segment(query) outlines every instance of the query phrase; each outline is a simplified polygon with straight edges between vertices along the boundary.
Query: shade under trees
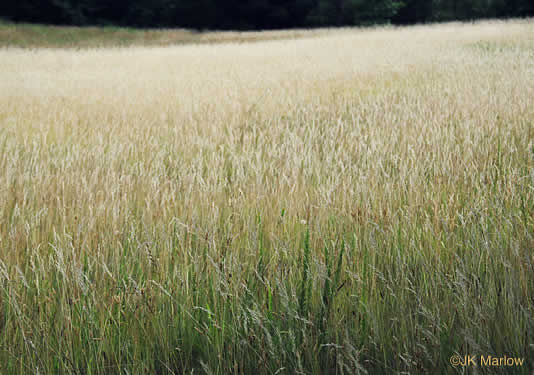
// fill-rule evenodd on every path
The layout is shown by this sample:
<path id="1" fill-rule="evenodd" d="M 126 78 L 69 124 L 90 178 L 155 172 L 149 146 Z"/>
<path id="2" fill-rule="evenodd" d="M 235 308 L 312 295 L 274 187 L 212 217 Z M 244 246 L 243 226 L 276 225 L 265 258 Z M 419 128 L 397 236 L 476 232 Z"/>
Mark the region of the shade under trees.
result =
<path id="1" fill-rule="evenodd" d="M 0 5 L 0 18 L 21 22 L 78 25 L 115 25 L 145 27 L 182 27 L 202 29 L 267 29 L 322 26 L 363 25 L 382 23 L 391 23 L 404 24 L 454 20 L 468 20 L 482 18 L 493 18 L 534 16 L 534 1 L 530 0 L 324 0 L 71 0 L 1 0 Z"/>

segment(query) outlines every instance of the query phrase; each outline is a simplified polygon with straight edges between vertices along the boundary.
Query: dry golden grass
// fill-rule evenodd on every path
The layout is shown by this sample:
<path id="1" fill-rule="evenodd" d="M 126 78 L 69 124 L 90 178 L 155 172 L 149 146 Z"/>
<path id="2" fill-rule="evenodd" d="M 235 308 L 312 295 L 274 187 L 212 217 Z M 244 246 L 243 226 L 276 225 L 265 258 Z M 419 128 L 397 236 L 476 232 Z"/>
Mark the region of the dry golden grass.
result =
<path id="1" fill-rule="evenodd" d="M 423 177 L 429 174 L 457 190 L 459 181 L 478 184 L 496 139 L 507 140 L 514 134 L 516 144 L 503 144 L 507 153 L 522 155 L 514 149 L 529 147 L 525 132 L 532 118 L 532 24 L 515 22 L 361 31 L 320 38 L 241 45 L 219 45 L 166 48 L 93 49 L 84 51 L 7 49 L 1 52 L 1 114 L 3 134 L 2 187 L 14 189 L 16 194 L 2 194 L 3 219 L 13 232 L 21 232 L 23 223 L 38 212 L 48 211 L 33 222 L 42 229 L 33 234 L 33 245 L 46 243 L 53 228 L 81 227 L 88 249 L 123 226 L 129 209 L 137 209 L 145 225 L 167 225 L 174 216 L 187 223 L 198 209 L 202 218 L 216 221 L 219 204 L 231 199 L 235 210 L 258 205 L 265 216 L 277 216 L 282 208 L 293 215 L 303 215 L 308 206 L 349 216 L 353 209 L 395 212 L 401 202 L 407 214 L 418 209 L 438 189 Z M 484 46 L 505 46 L 502 51 L 485 51 Z M 28 239 L 20 233 L 15 249 Z M 2 238 L 7 242 L 7 225 L 2 225 Z M 17 205 L 18 220 L 12 217 L 12 205 Z"/>
<path id="2" fill-rule="evenodd" d="M 286 40 L 339 33 L 339 29 L 294 30 L 245 32 L 235 31 L 225 31 L 203 32 L 184 29 L 138 29 L 118 27 L 88 27 L 62 26 L 23 24 L 4 22 L 0 18 L 0 47 L 41 48 L 68 48 L 72 49 L 91 48 L 142 46 L 172 46 L 189 44 L 240 43 L 245 43 L 272 40 Z"/>
<path id="3" fill-rule="evenodd" d="M 447 371 L 446 353 L 470 349 L 531 355 L 533 273 L 534 43 L 534 22 L 517 21 L 311 32 L 299 39 L 266 41 L 245 45 L 230 43 L 168 47 L 142 47 L 71 50 L 4 48 L 0 52 L 0 245 L 3 297 L 6 309 L 8 332 L 1 339 L 10 373 L 40 367 L 52 372 L 77 372 L 91 364 L 92 372 L 101 373 L 140 363 L 132 372 L 173 371 L 180 373 L 196 367 L 217 372 L 248 372 L 260 357 L 261 372 L 292 371 L 318 372 L 322 362 L 334 371 L 385 371 Z M 245 320 L 237 311 L 256 311 L 283 335 L 292 330 L 277 320 L 289 315 L 291 296 L 297 299 L 304 321 L 320 313 L 329 333 L 318 333 L 313 345 L 298 334 L 312 326 L 295 327 L 295 346 L 271 349 L 264 341 L 247 341 L 251 349 L 236 349 L 248 336 L 239 324 Z M 355 240 L 352 250 L 340 254 L 340 295 L 335 310 L 317 295 L 330 272 L 323 245 L 343 238 Z M 500 321 L 494 317 L 496 307 L 482 309 L 466 286 L 472 274 L 481 280 L 488 301 L 501 301 L 492 281 L 508 291 Z M 131 317 L 105 324 L 114 305 L 131 306 L 146 297 L 159 308 L 136 308 Z M 187 343 L 180 343 L 182 322 L 175 327 L 177 338 L 168 333 L 175 312 L 163 313 L 175 301 L 183 319 L 192 319 Z M 91 302 L 82 306 L 100 317 L 86 343 L 82 333 L 89 325 L 85 312 L 71 310 L 71 301 L 89 295 Z M 308 227 L 310 238 L 310 278 L 301 273 L 301 235 Z M 46 304 L 46 297 L 55 302 L 60 314 L 27 306 Z M 518 334 L 509 343 L 491 336 L 502 323 L 503 334 Z M 340 347 L 317 357 L 326 340 Z M 240 39 L 227 33 L 207 36 L 217 41 Z M 125 289 L 151 290 L 138 295 L 115 291 L 124 284 Z M 144 320 L 154 322 L 152 328 L 130 328 Z M 464 304 L 452 312 L 453 300 L 461 294 Z M 449 343 L 440 342 L 446 329 L 454 331 Z M 469 320 L 479 311 L 487 326 Z M 262 319 L 247 324 L 259 324 L 255 335 L 264 335 Z M 417 288 L 418 302 L 407 290 Z M 149 346 L 141 336 L 156 337 Z M 390 323 L 404 313 L 406 321 Z M 262 283 L 250 284 L 255 273 Z M 254 291 L 247 301 L 242 290 Z M 434 326 L 422 319 L 431 314 Z M 387 300 L 390 290 L 399 300 Z M 58 337 L 38 343 L 38 337 Z M 225 347 L 234 337 L 237 347 Z M 79 314 L 78 325 L 68 321 Z M 172 346 L 185 346 L 180 354 Z"/>

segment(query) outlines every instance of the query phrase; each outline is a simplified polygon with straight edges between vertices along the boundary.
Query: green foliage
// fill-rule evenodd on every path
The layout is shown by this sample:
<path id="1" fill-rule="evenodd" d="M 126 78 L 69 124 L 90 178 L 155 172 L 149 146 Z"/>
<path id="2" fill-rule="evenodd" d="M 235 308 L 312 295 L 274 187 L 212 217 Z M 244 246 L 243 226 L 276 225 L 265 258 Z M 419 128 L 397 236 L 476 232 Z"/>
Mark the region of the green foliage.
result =
<path id="1" fill-rule="evenodd" d="M 61 24 L 85 25 L 92 24 L 112 24 L 148 27 L 184 27 L 202 29 L 266 29 L 317 26 L 346 25 L 363 25 L 394 22 L 401 23 L 424 22 L 432 20 L 471 19 L 476 18 L 522 16 L 534 15 L 534 5 L 528 0 L 398 0 L 249 0 L 245 1 L 231 0 L 220 1 L 208 0 L 136 0 L 132 1 L 120 0 L 111 2 L 102 0 L 4 0 L 0 6 L 0 16 L 16 21 Z"/>

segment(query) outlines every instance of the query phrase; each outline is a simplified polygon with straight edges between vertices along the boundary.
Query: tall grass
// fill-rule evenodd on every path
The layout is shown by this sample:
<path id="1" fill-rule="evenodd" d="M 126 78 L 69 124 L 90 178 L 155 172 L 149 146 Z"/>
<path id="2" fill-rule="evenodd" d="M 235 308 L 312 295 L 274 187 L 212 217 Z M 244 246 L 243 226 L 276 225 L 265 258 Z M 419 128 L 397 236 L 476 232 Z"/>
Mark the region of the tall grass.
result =
<path id="1" fill-rule="evenodd" d="M 118 374 L 155 373 L 183 374 L 406 373 L 530 373 L 534 368 L 534 27 L 531 20 L 359 30 L 349 30 L 297 40 L 159 48 L 64 50 L 23 50 L 11 47 L 0 51 L 0 367 L 2 373 Z M 523 356 L 525 364 L 518 368 L 453 368 L 448 361 L 452 354 Z"/>
<path id="2" fill-rule="evenodd" d="M 0 47 L 39 48 L 67 48 L 71 49 L 115 47 L 147 46 L 172 46 L 188 44 L 242 43 L 274 40 L 287 40 L 338 33 L 340 29 L 332 29 L 324 28 L 313 30 L 292 30 L 251 32 L 227 31 L 194 31 L 186 29 L 139 29 L 113 26 L 95 27 L 57 26 L 36 24 L 14 23 L 0 19 Z"/>

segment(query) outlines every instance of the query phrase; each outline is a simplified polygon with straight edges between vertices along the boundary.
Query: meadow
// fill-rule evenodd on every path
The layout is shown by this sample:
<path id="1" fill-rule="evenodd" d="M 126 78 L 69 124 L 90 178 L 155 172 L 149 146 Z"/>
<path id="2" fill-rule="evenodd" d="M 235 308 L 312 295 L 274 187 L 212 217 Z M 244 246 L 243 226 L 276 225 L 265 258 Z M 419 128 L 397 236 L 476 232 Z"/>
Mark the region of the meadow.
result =
<path id="1" fill-rule="evenodd" d="M 301 38 L 322 35 L 339 32 L 339 28 L 323 28 L 312 30 L 272 30 L 253 32 L 231 31 L 203 32 L 198 30 L 182 29 L 141 29 L 112 26 L 89 27 L 42 25 L 38 24 L 16 23 L 5 21 L 0 18 L 0 47 L 18 47 L 28 49 L 35 48 L 44 49 L 53 48 L 74 49 L 130 47 L 151 47 L 172 46 L 192 44 L 247 43 L 261 41 L 284 40 Z"/>
<path id="2" fill-rule="evenodd" d="M 528 19 L 419 26 L 306 31 L 278 33 L 275 39 L 245 43 L 231 39 L 208 44 L 103 46 L 84 48 L 28 48 L 22 43 L 2 44 L 0 60 L 0 374 L 456 374 L 533 373 L 534 362 L 534 21 Z M 523 357 L 523 366 L 451 366 L 451 355 Z"/>

